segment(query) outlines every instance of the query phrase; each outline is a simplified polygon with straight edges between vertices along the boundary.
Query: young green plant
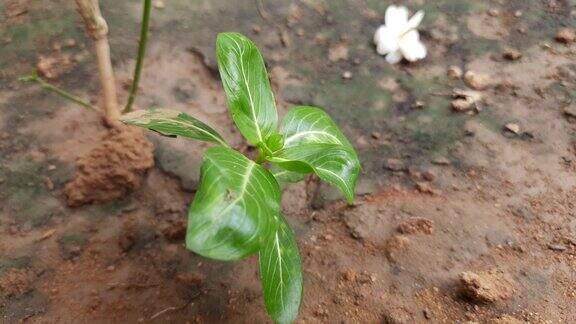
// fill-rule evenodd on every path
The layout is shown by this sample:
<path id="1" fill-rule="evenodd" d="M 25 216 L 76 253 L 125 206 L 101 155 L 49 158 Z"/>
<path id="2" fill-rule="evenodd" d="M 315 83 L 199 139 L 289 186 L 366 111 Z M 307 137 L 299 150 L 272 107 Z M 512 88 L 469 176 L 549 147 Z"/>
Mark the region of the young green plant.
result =
<path id="1" fill-rule="evenodd" d="M 360 164 L 354 149 L 330 117 L 322 109 L 301 105 L 290 109 L 279 126 L 275 102 L 262 56 L 252 41 L 239 33 L 220 33 L 216 43 L 219 70 L 233 120 L 248 142 L 258 148 L 259 154 L 257 160 L 253 161 L 231 148 L 215 130 L 199 120 L 184 113 L 165 109 L 137 111 L 122 116 L 120 120 L 124 123 L 150 129 L 165 135 L 186 137 L 216 144 L 205 152 L 201 169 L 200 185 L 189 210 L 186 243 L 188 249 L 207 258 L 225 261 L 234 261 L 258 253 L 261 279 L 266 308 L 270 316 L 279 323 L 290 323 L 296 318 L 302 300 L 303 280 L 299 253 L 292 229 L 282 214 L 280 182 L 300 181 L 306 174 L 314 173 L 322 180 L 338 188 L 350 204 L 353 200 L 356 183 L 360 170 Z"/>

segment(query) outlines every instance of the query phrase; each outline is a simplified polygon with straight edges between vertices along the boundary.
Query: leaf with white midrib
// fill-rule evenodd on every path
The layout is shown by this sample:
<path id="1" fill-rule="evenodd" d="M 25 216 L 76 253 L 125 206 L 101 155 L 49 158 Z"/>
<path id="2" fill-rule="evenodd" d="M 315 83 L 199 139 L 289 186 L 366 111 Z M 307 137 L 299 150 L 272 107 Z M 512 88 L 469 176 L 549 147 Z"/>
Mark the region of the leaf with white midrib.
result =
<path id="1" fill-rule="evenodd" d="M 273 216 L 280 211 L 280 190 L 278 184 L 270 172 L 234 150 L 220 147 L 214 147 L 206 151 L 202 168 L 200 185 L 190 209 L 187 232 L 186 245 L 189 249 L 203 256 L 219 260 L 237 260 L 257 252 L 263 239 L 269 236 L 275 230 L 277 225 Z"/>
<path id="2" fill-rule="evenodd" d="M 279 225 L 276 231 L 264 244 L 259 256 L 260 272 L 264 297 L 267 310 L 271 317 L 279 323 L 290 323 L 294 321 L 297 315 L 302 300 L 303 292 L 303 281 L 301 263 L 297 245 L 294 235 L 290 226 L 282 215 L 278 214 Z"/>
<path id="3" fill-rule="evenodd" d="M 275 131 L 277 124 L 277 113 L 274 98 L 263 59 L 258 49 L 251 40 L 238 33 L 222 33 L 218 35 L 216 46 L 218 62 L 221 77 L 233 119 L 241 132 L 251 144 L 256 145 L 264 141 Z"/>
<path id="4" fill-rule="evenodd" d="M 290 110 L 283 120 L 280 131 L 285 136 L 284 147 L 268 160 L 291 172 L 284 175 L 287 180 L 297 177 L 291 176 L 294 172 L 305 174 L 313 171 L 323 180 L 339 188 L 349 203 L 353 200 L 356 183 L 360 170 L 360 164 L 355 150 L 331 118 L 320 108 L 304 106 L 298 106 Z"/>
<path id="5" fill-rule="evenodd" d="M 185 113 L 173 110 L 165 109 L 152 109 L 150 110 L 139 110 L 121 116 L 120 119 L 123 123 L 153 130 L 165 135 L 169 135 L 180 136 L 199 140 L 209 142 L 227 147 L 228 145 L 219 133 L 201 121 Z"/>
<path id="6" fill-rule="evenodd" d="M 282 123 L 280 131 L 285 136 L 284 147 L 292 147 L 302 143 L 312 143 L 339 144 L 348 148 L 352 149 L 352 146 L 331 118 L 322 109 L 308 106 L 296 106 L 287 113 Z"/>

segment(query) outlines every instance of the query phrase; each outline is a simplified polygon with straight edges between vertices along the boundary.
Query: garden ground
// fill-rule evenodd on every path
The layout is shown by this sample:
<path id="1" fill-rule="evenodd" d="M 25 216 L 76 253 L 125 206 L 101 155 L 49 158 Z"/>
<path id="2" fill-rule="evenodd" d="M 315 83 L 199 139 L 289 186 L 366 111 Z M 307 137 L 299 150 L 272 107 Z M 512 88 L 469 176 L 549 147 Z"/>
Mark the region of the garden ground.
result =
<path id="1" fill-rule="evenodd" d="M 149 47 L 137 104 L 140 108 L 161 107 L 185 111 L 215 127 L 233 146 L 250 154 L 229 115 L 215 63 L 214 42 L 218 31 L 239 31 L 249 36 L 263 49 L 281 115 L 294 105 L 307 104 L 325 108 L 354 143 L 363 164 L 355 205 L 347 207 L 336 191 L 313 180 L 284 187 L 284 212 L 297 233 L 304 269 L 304 300 L 298 323 L 524 323 L 576 323 L 576 103 L 576 43 L 555 40 L 558 30 L 576 26 L 575 0 L 474 0 L 404 1 L 406 6 L 427 11 L 421 29 L 430 54 L 422 62 L 392 66 L 375 53 L 371 40 L 389 2 L 379 0 L 211 1 L 172 0 L 155 3 Z M 42 323 L 126 322 L 257 323 L 268 321 L 262 300 L 256 256 L 236 263 L 211 262 L 184 249 L 186 211 L 196 189 L 202 153 L 205 144 L 146 133 L 155 145 L 155 166 L 146 172 L 138 189 L 121 199 L 69 208 L 62 190 L 74 176 L 77 159 L 97 147 L 108 134 L 99 117 L 17 78 L 38 67 L 51 82 L 96 102 L 99 89 L 90 45 L 71 1 L 7 0 L 0 7 L 0 321 Z M 136 48 L 141 1 L 103 1 L 103 10 L 111 29 L 111 44 L 122 98 L 126 97 Z M 454 90 L 471 105 L 453 109 Z M 474 73 L 462 81 L 455 67 Z"/>

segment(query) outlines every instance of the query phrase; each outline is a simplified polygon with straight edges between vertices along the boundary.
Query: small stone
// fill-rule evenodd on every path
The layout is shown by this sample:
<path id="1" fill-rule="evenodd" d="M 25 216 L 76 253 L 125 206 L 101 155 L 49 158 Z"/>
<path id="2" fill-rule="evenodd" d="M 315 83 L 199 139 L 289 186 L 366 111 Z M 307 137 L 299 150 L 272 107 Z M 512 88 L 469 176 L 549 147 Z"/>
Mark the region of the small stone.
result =
<path id="1" fill-rule="evenodd" d="M 551 250 L 559 252 L 562 252 L 568 249 L 567 248 L 565 245 L 561 244 L 549 244 L 548 247 Z"/>
<path id="2" fill-rule="evenodd" d="M 408 235 L 419 234 L 425 234 L 429 235 L 433 233 L 433 222 L 427 218 L 419 217 L 411 217 L 398 225 L 397 230 L 399 233 Z"/>
<path id="3" fill-rule="evenodd" d="M 290 47 L 291 45 L 291 39 L 289 34 L 286 30 L 282 30 L 280 34 L 280 40 L 282 45 L 286 48 Z"/>
<path id="4" fill-rule="evenodd" d="M 165 4 L 164 1 L 158 0 L 156 1 L 154 1 L 154 8 L 159 9 L 163 9 L 165 8 Z"/>
<path id="5" fill-rule="evenodd" d="M 332 241 L 334 239 L 333 235 L 329 234 L 325 234 L 324 236 L 323 234 L 323 239 L 326 241 Z"/>
<path id="6" fill-rule="evenodd" d="M 471 88 L 475 90 L 482 90 L 486 89 L 489 85 L 489 80 L 487 76 L 483 74 L 479 74 L 472 71 L 467 71 L 464 75 L 464 80 L 467 85 Z"/>
<path id="7" fill-rule="evenodd" d="M 413 109 L 421 109 L 425 108 L 425 103 L 422 101 L 415 101 L 413 105 L 410 107 Z"/>
<path id="8" fill-rule="evenodd" d="M 202 274 L 195 272 L 184 272 L 176 275 L 176 278 L 177 282 L 189 287 L 200 287 L 202 284 L 204 280 L 204 276 Z"/>
<path id="9" fill-rule="evenodd" d="M 429 170 L 426 170 L 421 173 L 423 179 L 430 182 L 434 181 L 436 177 L 434 173 Z"/>
<path id="10" fill-rule="evenodd" d="M 50 191 L 54 190 L 54 184 L 50 178 L 49 177 L 45 177 L 44 178 L 43 177 L 44 183 L 47 189 Z"/>
<path id="11" fill-rule="evenodd" d="M 364 149 L 370 147 L 370 144 L 364 136 L 360 136 L 356 139 L 356 143 L 359 149 Z"/>
<path id="12" fill-rule="evenodd" d="M 352 282 L 356 281 L 357 275 L 357 273 L 353 270 L 350 269 L 345 271 L 342 274 L 342 278 L 347 281 Z"/>
<path id="13" fill-rule="evenodd" d="M 116 268 L 114 265 L 111 265 L 107 267 L 106 270 L 110 272 L 114 271 Z"/>
<path id="14" fill-rule="evenodd" d="M 371 135 L 373 139 L 379 139 L 381 136 L 382 135 L 378 132 L 372 132 Z"/>
<path id="15" fill-rule="evenodd" d="M 386 168 L 393 171 L 401 171 L 405 169 L 405 165 L 404 164 L 401 160 L 397 159 L 389 158 L 391 159 L 388 159 L 386 164 Z"/>
<path id="16" fill-rule="evenodd" d="M 514 123 L 508 123 L 504 125 L 504 129 L 514 134 L 519 134 L 520 132 L 520 127 L 518 124 Z"/>
<path id="17" fill-rule="evenodd" d="M 51 164 L 52 165 L 48 165 L 47 169 L 49 170 L 47 171 L 52 171 L 56 169 L 56 166 Z"/>
<path id="18" fill-rule="evenodd" d="M 435 158 L 431 161 L 433 164 L 442 165 L 450 165 L 451 163 L 451 161 L 445 157 L 438 157 L 436 158 Z"/>
<path id="19" fill-rule="evenodd" d="M 462 69 L 460 67 L 456 66 L 450 66 L 447 71 L 447 76 L 450 78 L 455 79 L 459 79 L 462 77 L 463 73 Z"/>
<path id="20" fill-rule="evenodd" d="M 416 188 L 419 192 L 433 195 L 437 195 L 438 193 L 437 191 L 433 189 L 429 183 L 425 182 L 416 182 Z"/>
<path id="21" fill-rule="evenodd" d="M 335 62 L 343 60 L 348 60 L 349 56 L 349 51 L 348 46 L 343 43 L 339 43 L 334 45 L 333 45 L 329 48 L 328 53 L 328 57 L 331 62 Z"/>
<path id="22" fill-rule="evenodd" d="M 423 315 L 425 319 L 432 319 L 432 317 L 431 313 L 428 309 L 424 309 L 423 311 Z"/>
<path id="23" fill-rule="evenodd" d="M 503 53 L 503 57 L 508 60 L 513 61 L 520 59 L 522 57 L 522 53 L 518 50 L 514 48 L 509 48 L 506 48 Z"/>
<path id="24" fill-rule="evenodd" d="M 454 99 L 451 104 L 454 111 L 459 112 L 465 112 L 471 110 L 474 106 L 473 102 L 470 101 L 472 100 L 464 99 Z"/>
<path id="25" fill-rule="evenodd" d="M 344 71 L 346 72 L 343 72 L 342 77 L 344 79 L 351 79 L 353 75 L 352 72 L 348 71 Z"/>
<path id="26" fill-rule="evenodd" d="M 576 118 L 576 105 L 569 105 L 563 109 L 564 114 L 567 116 Z"/>
<path id="27" fill-rule="evenodd" d="M 261 27 L 258 25 L 253 25 L 252 28 L 252 32 L 256 34 L 259 34 L 261 31 Z"/>
<path id="28" fill-rule="evenodd" d="M 76 45 L 76 40 L 74 39 L 68 39 L 65 41 L 65 45 L 68 47 L 75 47 Z"/>
<path id="29" fill-rule="evenodd" d="M 460 274 L 460 281 L 462 292 L 475 303 L 493 303 L 500 300 L 505 300 L 511 298 L 514 292 L 514 283 L 510 275 L 506 273 L 497 271 L 493 271 L 477 272 L 468 271 Z"/>
<path id="30" fill-rule="evenodd" d="M 500 15 L 500 11 L 496 8 L 491 8 L 488 10 L 488 14 L 493 17 L 499 16 Z"/>
<path id="31" fill-rule="evenodd" d="M 519 10 L 518 10 L 514 12 L 514 16 L 517 18 L 521 17 L 523 14 L 523 12 Z"/>
<path id="32" fill-rule="evenodd" d="M 576 33 L 574 29 L 568 28 L 561 28 L 557 33 L 555 37 L 555 40 L 561 43 L 568 44 L 574 42 L 576 39 Z"/>

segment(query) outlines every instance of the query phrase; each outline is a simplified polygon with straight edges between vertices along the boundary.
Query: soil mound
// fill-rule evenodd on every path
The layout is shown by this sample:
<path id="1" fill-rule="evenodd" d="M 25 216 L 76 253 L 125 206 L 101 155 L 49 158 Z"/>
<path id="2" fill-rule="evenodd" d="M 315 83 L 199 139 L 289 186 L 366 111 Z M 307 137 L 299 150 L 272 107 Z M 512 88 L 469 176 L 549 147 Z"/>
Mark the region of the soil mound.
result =
<path id="1" fill-rule="evenodd" d="M 139 129 L 124 127 L 112 128 L 104 138 L 101 144 L 84 156 L 80 157 L 77 162 L 76 177 L 65 186 L 64 191 L 68 205 L 75 206 L 96 202 L 104 202 L 119 198 L 140 187 L 142 175 L 154 165 L 153 145 L 143 134 Z"/>

